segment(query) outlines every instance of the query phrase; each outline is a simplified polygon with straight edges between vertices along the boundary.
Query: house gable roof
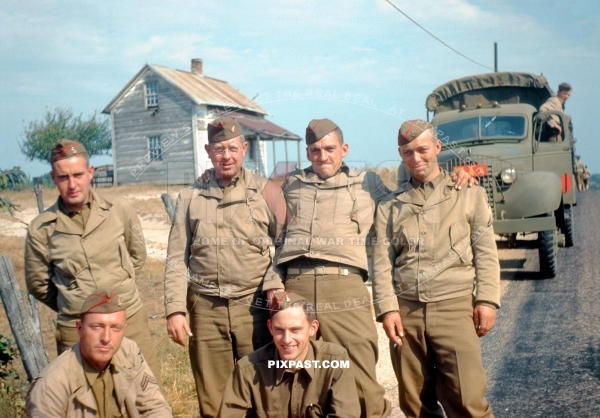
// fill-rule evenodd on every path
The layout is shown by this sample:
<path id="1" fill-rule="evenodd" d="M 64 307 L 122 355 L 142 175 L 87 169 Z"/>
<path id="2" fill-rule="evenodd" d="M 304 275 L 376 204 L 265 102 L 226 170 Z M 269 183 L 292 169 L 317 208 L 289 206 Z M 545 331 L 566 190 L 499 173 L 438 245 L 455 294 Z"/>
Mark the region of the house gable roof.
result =
<path id="1" fill-rule="evenodd" d="M 102 112 L 108 114 L 111 110 L 122 98 L 131 89 L 147 71 L 151 71 L 161 77 L 184 93 L 195 103 L 199 105 L 206 105 L 219 106 L 227 108 L 245 110 L 264 115 L 266 115 L 267 111 L 224 81 L 205 76 L 198 75 L 190 72 L 174 69 L 163 66 L 150 64 L 146 64 L 118 94 L 106 107 Z"/>

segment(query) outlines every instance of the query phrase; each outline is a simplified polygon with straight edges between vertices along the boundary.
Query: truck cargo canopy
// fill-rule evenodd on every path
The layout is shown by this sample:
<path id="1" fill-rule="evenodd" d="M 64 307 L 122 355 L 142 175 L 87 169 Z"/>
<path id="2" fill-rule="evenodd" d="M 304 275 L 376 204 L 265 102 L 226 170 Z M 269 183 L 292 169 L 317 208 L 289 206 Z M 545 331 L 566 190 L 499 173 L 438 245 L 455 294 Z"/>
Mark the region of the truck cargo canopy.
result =
<path id="1" fill-rule="evenodd" d="M 468 108 L 473 108 L 479 105 L 486 106 L 492 105 L 495 100 L 498 104 L 515 103 L 526 103 L 538 108 L 550 97 L 554 94 L 545 76 L 516 72 L 496 72 L 466 77 L 450 81 L 438 87 L 427 97 L 426 108 L 430 111 L 437 113 L 460 109 L 463 104 Z"/>

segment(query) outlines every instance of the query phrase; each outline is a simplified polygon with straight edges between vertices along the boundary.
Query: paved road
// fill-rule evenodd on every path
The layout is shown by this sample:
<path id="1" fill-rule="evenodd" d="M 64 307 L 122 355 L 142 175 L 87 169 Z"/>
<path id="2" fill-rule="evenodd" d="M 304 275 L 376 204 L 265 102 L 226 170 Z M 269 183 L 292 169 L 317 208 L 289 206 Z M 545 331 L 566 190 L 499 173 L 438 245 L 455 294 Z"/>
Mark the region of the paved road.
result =
<path id="1" fill-rule="evenodd" d="M 505 254 L 515 251 L 515 258 L 501 257 L 502 275 L 505 292 L 502 298 L 502 305 L 495 330 L 482 340 L 483 355 L 488 381 L 488 399 L 497 418 L 568 417 L 600 417 L 600 191 L 579 193 L 575 214 L 576 243 L 574 247 L 559 250 L 559 270 L 556 279 L 541 280 L 535 273 L 526 271 L 532 260 L 537 264 L 535 249 L 500 250 Z"/>

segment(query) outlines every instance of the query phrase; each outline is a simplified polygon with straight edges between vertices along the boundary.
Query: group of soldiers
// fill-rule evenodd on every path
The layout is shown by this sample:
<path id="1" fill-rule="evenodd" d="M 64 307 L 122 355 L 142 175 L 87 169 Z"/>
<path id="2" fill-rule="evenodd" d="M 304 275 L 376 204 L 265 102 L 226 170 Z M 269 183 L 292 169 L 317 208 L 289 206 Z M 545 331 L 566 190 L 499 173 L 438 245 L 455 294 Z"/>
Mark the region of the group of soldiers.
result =
<path id="1" fill-rule="evenodd" d="M 478 338 L 492 330 L 500 303 L 499 268 L 490 210 L 484 192 L 465 171 L 445 172 L 436 163 L 442 145 L 432 124 L 418 119 L 404 122 L 397 133 L 399 155 L 411 174 L 410 180 L 395 191 L 388 190 L 376 173 L 351 169 L 343 161 L 350 151 L 339 126 L 329 119 L 313 119 L 306 128 L 306 153 L 311 166 L 292 171 L 282 185 L 253 174 L 242 166 L 248 146 L 237 119 L 223 116 L 209 124 L 206 151 L 213 165 L 196 183 L 180 192 L 168 241 L 164 286 L 167 332 L 174 343 L 188 346 L 201 417 L 296 417 L 389 417 L 392 408 L 377 380 L 378 340 L 372 309 L 388 336 L 401 409 L 409 417 L 491 417 Z M 58 313 L 57 346 L 60 354 L 31 386 L 26 405 L 30 416 L 170 416 L 170 409 L 162 394 L 158 363 L 147 325 L 148 318 L 136 286 L 146 255 L 143 233 L 135 212 L 124 199 L 104 196 L 90 189 L 93 170 L 82 144 L 61 139 L 51 151 L 52 178 L 61 194 L 57 202 L 29 225 L 25 256 L 26 282 L 31 293 Z M 364 283 L 369 276 L 367 245 L 373 249 L 372 297 Z"/>

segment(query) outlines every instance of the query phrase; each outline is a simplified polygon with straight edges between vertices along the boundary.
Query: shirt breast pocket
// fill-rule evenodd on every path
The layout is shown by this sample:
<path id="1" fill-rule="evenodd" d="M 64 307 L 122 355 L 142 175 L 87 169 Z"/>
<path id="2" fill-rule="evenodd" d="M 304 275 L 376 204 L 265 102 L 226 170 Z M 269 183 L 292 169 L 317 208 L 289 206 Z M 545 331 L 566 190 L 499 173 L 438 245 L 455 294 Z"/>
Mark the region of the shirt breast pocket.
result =
<path id="1" fill-rule="evenodd" d="M 66 259 L 61 261 L 54 264 L 54 267 L 58 274 L 57 277 L 58 284 L 62 284 L 68 290 L 73 290 L 79 287 L 76 279 L 86 268 L 88 266 L 82 266 L 78 263 L 71 259 Z"/>
<path id="2" fill-rule="evenodd" d="M 390 245 L 392 245 L 396 248 L 396 252 L 398 256 L 395 261 L 396 266 L 399 267 L 405 264 L 405 260 L 411 252 L 415 251 L 418 243 L 418 233 L 409 231 L 411 230 L 404 225 L 401 225 L 398 231 L 394 236 Z"/>
<path id="3" fill-rule="evenodd" d="M 458 222 L 450 225 L 450 244 L 452 249 L 458 256 L 463 264 L 471 264 L 473 259 L 470 237 L 470 227 L 462 222 Z"/>
<path id="4" fill-rule="evenodd" d="M 130 278 L 134 278 L 134 267 L 129 253 L 126 245 L 124 241 L 119 242 L 119 249 L 121 261 L 122 268 L 126 271 Z"/>

